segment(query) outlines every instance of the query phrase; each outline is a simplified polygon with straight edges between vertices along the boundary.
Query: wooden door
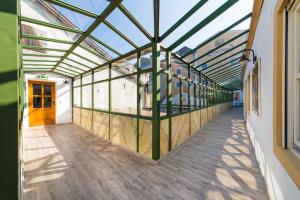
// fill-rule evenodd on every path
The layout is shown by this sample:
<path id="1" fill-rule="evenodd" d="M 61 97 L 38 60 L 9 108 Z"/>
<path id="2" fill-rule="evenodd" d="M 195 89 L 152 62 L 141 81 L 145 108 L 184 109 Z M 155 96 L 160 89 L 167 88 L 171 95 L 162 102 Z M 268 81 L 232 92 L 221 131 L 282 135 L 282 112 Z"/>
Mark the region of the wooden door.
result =
<path id="1" fill-rule="evenodd" d="M 28 113 L 29 119 L 29 127 L 41 125 L 54 124 L 55 122 L 55 83 L 51 82 L 35 81 L 29 81 L 28 84 L 28 98 L 29 115 Z"/>

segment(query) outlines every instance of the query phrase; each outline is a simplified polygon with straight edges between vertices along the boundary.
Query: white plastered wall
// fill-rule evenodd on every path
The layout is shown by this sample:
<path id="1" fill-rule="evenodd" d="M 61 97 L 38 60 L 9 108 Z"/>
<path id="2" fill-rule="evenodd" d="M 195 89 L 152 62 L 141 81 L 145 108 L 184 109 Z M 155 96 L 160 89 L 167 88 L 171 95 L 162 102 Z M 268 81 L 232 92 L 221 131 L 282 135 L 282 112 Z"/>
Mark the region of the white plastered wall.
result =
<path id="1" fill-rule="evenodd" d="M 67 123 L 73 122 L 72 121 L 72 80 L 69 78 L 67 78 L 68 84 L 64 83 L 66 77 L 62 75 L 57 74 L 48 72 L 39 73 L 31 72 L 32 73 L 27 73 L 26 72 L 24 82 L 25 80 L 25 86 L 24 90 L 25 94 L 24 96 L 25 100 L 24 99 L 25 105 L 23 123 L 23 127 L 28 127 L 28 106 L 27 108 L 28 102 L 28 80 L 35 80 L 54 81 L 56 84 L 56 99 L 55 103 L 56 107 L 56 124 Z M 36 79 L 36 74 L 47 74 L 49 78 L 47 80 L 41 79 Z"/>
<path id="2" fill-rule="evenodd" d="M 274 11 L 277 0 L 269 0 L 264 2 L 257 28 L 252 48 L 253 48 L 258 58 L 261 58 L 261 113 L 258 117 L 252 110 L 252 92 L 250 88 L 250 113 L 247 117 L 247 126 L 261 170 L 265 178 L 270 198 L 278 200 L 289 200 L 300 199 L 300 191 L 276 157 L 273 151 L 273 71 L 274 26 Z M 246 70 L 245 78 L 247 78 L 248 74 L 252 75 L 253 64 L 249 63 Z"/>

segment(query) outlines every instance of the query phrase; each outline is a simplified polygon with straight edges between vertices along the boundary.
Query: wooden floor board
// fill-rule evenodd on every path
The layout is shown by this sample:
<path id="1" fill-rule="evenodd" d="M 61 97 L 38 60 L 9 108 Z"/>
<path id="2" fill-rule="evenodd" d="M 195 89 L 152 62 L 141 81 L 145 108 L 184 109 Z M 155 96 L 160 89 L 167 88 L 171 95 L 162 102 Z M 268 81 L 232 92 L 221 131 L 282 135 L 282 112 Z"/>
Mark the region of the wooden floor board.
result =
<path id="1" fill-rule="evenodd" d="M 23 194 L 25 200 L 104 200 L 108 199 L 123 200 L 184 200 L 220 199 L 253 200 L 263 200 L 268 199 L 265 183 L 258 166 L 250 140 L 243 121 L 241 109 L 233 109 L 222 114 L 210 122 L 185 142 L 161 160 L 156 164 L 135 154 L 87 132 L 74 124 L 55 125 L 31 128 L 24 131 L 24 173 Z"/>

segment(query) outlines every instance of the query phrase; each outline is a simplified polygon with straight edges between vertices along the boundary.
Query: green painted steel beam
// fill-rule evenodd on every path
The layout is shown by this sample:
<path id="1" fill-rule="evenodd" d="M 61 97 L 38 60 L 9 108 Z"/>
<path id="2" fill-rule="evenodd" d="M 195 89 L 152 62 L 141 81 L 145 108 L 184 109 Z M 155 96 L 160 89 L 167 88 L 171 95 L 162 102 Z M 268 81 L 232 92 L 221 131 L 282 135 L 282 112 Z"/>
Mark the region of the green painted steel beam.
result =
<path id="1" fill-rule="evenodd" d="M 153 0 L 153 4 L 154 24 L 154 41 L 158 42 L 159 40 L 160 32 L 159 27 L 160 29 L 160 0 Z"/>
<path id="2" fill-rule="evenodd" d="M 49 55 L 37 54 L 27 53 L 23 53 L 22 56 L 25 57 L 23 56 L 34 57 L 49 58 L 61 58 L 61 56 Z"/>
<path id="3" fill-rule="evenodd" d="M 68 63 L 62 62 L 60 63 L 68 66 L 68 67 L 76 69 L 80 71 L 82 72 L 80 73 L 84 73 L 86 71 L 82 69 L 73 65 L 72 65 Z"/>
<path id="4" fill-rule="evenodd" d="M 178 40 L 168 47 L 169 50 L 173 50 L 193 35 L 204 27 L 219 16 L 236 3 L 239 0 L 229 0 L 226 2 L 216 10 L 203 20 L 188 32 L 184 35 L 178 39 Z"/>
<path id="5" fill-rule="evenodd" d="M 92 60 L 88 58 L 76 53 L 74 51 L 70 54 L 72 54 L 76 56 L 89 62 L 95 65 L 99 65 L 99 64 Z"/>
<path id="6" fill-rule="evenodd" d="M 138 21 L 126 8 L 126 7 L 121 4 L 118 7 L 125 16 L 140 30 L 150 41 L 153 41 L 153 39 L 151 35 Z"/>
<path id="7" fill-rule="evenodd" d="M 209 0 L 201 0 L 183 16 L 174 24 L 161 36 L 160 41 L 164 40 L 168 35 L 169 35 L 176 29 L 181 25 L 197 11 Z"/>
<path id="8" fill-rule="evenodd" d="M 24 64 L 24 63 L 21 65 L 26 66 L 45 66 L 54 67 L 54 63 L 53 65 L 49 64 Z"/>
<path id="9" fill-rule="evenodd" d="M 220 74 L 219 74 L 213 77 L 209 77 L 214 80 L 222 77 L 226 77 L 228 75 L 236 72 L 240 72 L 243 68 L 236 68 L 236 69 Z"/>
<path id="10" fill-rule="evenodd" d="M 227 66 L 226 67 L 227 63 L 226 65 L 222 65 L 217 68 L 213 70 L 209 71 L 206 73 L 205 72 L 206 76 L 211 76 L 209 75 L 215 73 L 215 71 L 216 69 L 217 71 L 216 72 L 221 71 L 224 69 L 230 68 L 239 64 L 239 63 L 237 60 L 236 62 Z"/>
<path id="11" fill-rule="evenodd" d="M 226 67 L 216 71 L 210 74 L 206 74 L 207 76 L 212 77 L 217 75 L 221 73 L 224 73 L 231 70 L 236 68 L 241 67 L 239 63 L 231 65 L 228 67 Z"/>
<path id="12" fill-rule="evenodd" d="M 103 22 L 108 15 L 120 4 L 122 0 L 114 0 L 116 1 L 112 1 L 101 14 L 102 15 L 97 16 L 96 20 L 92 23 L 86 31 L 82 34 L 80 36 L 77 40 L 71 47 L 63 56 L 58 62 L 56 66 L 55 66 L 53 70 L 77 47 L 79 46 L 82 41 L 83 41 Z"/>
<path id="13" fill-rule="evenodd" d="M 75 59 L 68 58 L 68 57 L 65 59 L 73 62 L 79 65 L 80 66 L 84 67 L 88 69 L 92 69 L 92 67 L 88 66 L 87 65 L 74 60 Z"/>
<path id="14" fill-rule="evenodd" d="M 92 49 L 92 48 L 85 47 L 85 46 L 80 44 L 76 47 L 79 47 L 98 57 L 105 60 L 105 61 L 109 61 L 111 59 L 106 57 L 108 56 L 104 55 L 100 54 L 100 53 L 93 50 Z"/>
<path id="15" fill-rule="evenodd" d="M 23 45 L 22 48 L 24 49 L 31 50 L 46 51 L 50 51 L 63 52 L 67 52 L 67 50 L 65 50 L 53 48 L 40 47 L 27 45 Z"/>
<path id="16" fill-rule="evenodd" d="M 112 24 L 109 21 L 105 20 L 102 22 L 114 32 L 118 35 L 133 47 L 136 48 L 138 48 L 138 45 L 136 44 L 131 40 L 124 34 L 119 30 Z"/>
<path id="17" fill-rule="evenodd" d="M 61 70 L 57 69 L 56 68 L 53 72 L 59 73 L 68 77 L 74 78 L 75 76 L 67 73 Z"/>
<path id="18" fill-rule="evenodd" d="M 241 71 L 242 73 L 241 69 L 234 71 L 225 75 L 217 77 L 215 78 L 216 82 L 217 80 L 221 80 L 229 78 L 231 76 L 241 75 Z"/>
<path id="19" fill-rule="evenodd" d="M 214 72 L 216 70 L 222 69 L 224 67 L 229 67 L 233 66 L 237 64 L 239 64 L 239 62 L 238 62 L 240 58 L 238 58 L 240 57 L 236 58 L 221 65 L 215 68 L 211 69 L 208 70 L 210 71 L 205 72 L 205 76 L 206 74 L 208 77 L 208 73 Z M 230 64 L 229 66 L 227 65 Z"/>
<path id="20" fill-rule="evenodd" d="M 43 0 L 48 2 L 50 2 L 48 3 L 54 4 L 56 5 L 64 8 L 75 12 L 92 18 L 97 18 L 97 15 L 93 13 L 88 11 L 72 5 L 60 0 Z"/>
<path id="21" fill-rule="evenodd" d="M 232 38 L 220 45 L 213 49 L 212 49 L 196 58 L 192 61 L 189 63 L 191 64 L 201 59 L 201 58 L 205 58 L 203 57 L 207 56 L 213 52 L 223 47 L 240 38 L 246 34 L 249 33 L 249 30 L 247 30 L 243 32 Z"/>
<path id="22" fill-rule="evenodd" d="M 58 61 L 52 60 L 34 60 L 26 59 L 22 59 L 23 63 L 24 61 L 27 62 L 35 62 L 33 63 L 40 62 L 50 62 L 55 63 Z"/>
<path id="23" fill-rule="evenodd" d="M 75 76 L 79 75 L 81 73 L 75 72 L 73 72 L 73 71 L 61 66 L 58 66 L 58 70 L 63 71 L 67 74 L 69 74 Z M 54 71 L 53 68 L 52 71 Z"/>
<path id="24" fill-rule="evenodd" d="M 233 78 L 239 78 L 242 76 L 238 74 L 240 73 L 236 72 L 238 73 L 230 75 L 227 77 L 225 77 L 217 79 L 216 81 L 220 83 L 224 83 L 224 82 L 232 79 Z"/>
<path id="25" fill-rule="evenodd" d="M 152 94 L 153 92 L 152 99 L 152 159 L 157 161 L 160 157 L 160 88 L 161 85 L 160 80 L 160 75 L 161 71 L 160 64 L 160 44 L 156 43 L 153 45 L 152 52 L 152 64 L 153 62 L 152 71 Z"/>
<path id="26" fill-rule="evenodd" d="M 202 63 L 196 66 L 195 68 L 199 68 L 198 67 L 203 65 L 203 64 L 211 62 L 231 52 L 232 51 L 233 51 L 245 45 L 246 43 L 247 45 L 247 41 L 245 41 L 235 46 L 230 49 L 229 49 L 222 53 Z"/>
<path id="27" fill-rule="evenodd" d="M 214 40 L 220 36 L 226 33 L 236 26 L 243 22 L 252 16 L 252 13 L 250 13 L 248 14 L 236 22 L 219 32 L 214 35 L 203 42 L 195 47 L 195 48 L 191 50 L 182 56 L 182 58 L 184 58 L 191 54 L 195 52 L 199 49 L 204 46 L 210 42 Z"/>
<path id="28" fill-rule="evenodd" d="M 232 83 L 232 82 L 241 80 L 241 77 L 232 77 L 231 79 L 220 82 L 221 85 L 226 86 L 226 88 L 231 88 L 229 86 L 231 85 L 228 85 Z"/>
<path id="29" fill-rule="evenodd" d="M 22 16 L 21 19 L 21 21 L 27 22 L 43 26 L 52 28 L 65 31 L 70 32 L 81 34 L 84 32 L 80 30 L 75 27 L 74 28 L 68 27 L 63 26 L 59 25 L 46 22 L 35 19 L 34 19 L 27 17 Z"/>
<path id="30" fill-rule="evenodd" d="M 31 35 L 23 33 L 22 34 L 22 38 L 26 38 L 31 39 L 39 40 L 52 42 L 66 44 L 73 44 L 73 42 L 71 41 L 62 40 L 58 39 L 43 37 L 41 36 Z"/>
<path id="31" fill-rule="evenodd" d="M 91 38 L 96 42 L 108 49 L 119 56 L 122 55 L 122 54 L 113 48 L 111 47 L 107 44 L 103 42 L 94 36 L 92 35 L 88 36 Z"/>
<path id="32" fill-rule="evenodd" d="M 22 101 L 20 93 L 23 89 L 20 82 L 24 82 L 21 78 L 20 63 L 20 52 L 18 14 L 19 16 L 19 0 L 0 0 L 0 22 L 1 26 L 0 31 L 0 82 L 1 80 L 0 89 L 0 119 L 1 129 L 0 150 L 1 154 L 0 187 L 0 199 L 7 200 L 18 200 L 18 195 L 21 190 L 20 170 L 19 167 L 21 163 L 19 155 L 21 148 L 19 141 L 21 140 L 22 122 Z"/>

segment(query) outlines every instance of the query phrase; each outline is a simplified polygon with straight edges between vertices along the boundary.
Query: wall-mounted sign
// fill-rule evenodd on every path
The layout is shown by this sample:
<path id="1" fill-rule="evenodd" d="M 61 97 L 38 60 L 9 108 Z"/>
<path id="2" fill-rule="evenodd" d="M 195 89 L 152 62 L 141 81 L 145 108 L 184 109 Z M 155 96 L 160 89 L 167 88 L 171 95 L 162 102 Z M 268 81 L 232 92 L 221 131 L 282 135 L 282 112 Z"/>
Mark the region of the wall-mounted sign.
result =
<path id="1" fill-rule="evenodd" d="M 38 79 L 48 79 L 48 75 L 46 74 L 37 74 L 36 77 Z"/>

